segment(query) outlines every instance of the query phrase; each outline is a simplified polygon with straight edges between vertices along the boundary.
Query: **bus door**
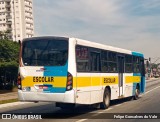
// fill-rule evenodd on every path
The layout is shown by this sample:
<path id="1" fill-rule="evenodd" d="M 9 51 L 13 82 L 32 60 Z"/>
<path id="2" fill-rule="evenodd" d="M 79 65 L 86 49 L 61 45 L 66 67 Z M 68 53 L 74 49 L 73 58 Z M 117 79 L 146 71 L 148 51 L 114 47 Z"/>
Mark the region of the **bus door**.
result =
<path id="1" fill-rule="evenodd" d="M 118 82 L 119 80 L 118 86 L 119 84 L 119 97 L 123 96 L 124 92 L 123 94 L 123 83 L 124 85 L 123 80 L 124 66 L 124 57 L 122 56 L 118 56 L 118 75 L 119 79 Z"/>
<path id="2" fill-rule="evenodd" d="M 142 93 L 145 92 L 145 73 L 144 60 L 143 58 L 140 58 L 140 65 L 141 79 L 141 86 L 140 84 L 141 88 L 140 89 Z"/>

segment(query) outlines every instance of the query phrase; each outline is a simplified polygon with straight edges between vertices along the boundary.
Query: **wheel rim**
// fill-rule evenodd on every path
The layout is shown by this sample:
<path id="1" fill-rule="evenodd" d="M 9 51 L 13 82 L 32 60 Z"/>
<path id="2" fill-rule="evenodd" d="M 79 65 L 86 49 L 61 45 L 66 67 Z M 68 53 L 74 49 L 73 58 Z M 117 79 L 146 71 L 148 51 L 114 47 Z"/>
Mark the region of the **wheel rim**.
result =
<path id="1" fill-rule="evenodd" d="M 105 99 L 105 105 L 108 106 L 109 104 L 109 96 L 110 95 L 106 94 Z"/>
<path id="2" fill-rule="evenodd" d="M 139 89 L 136 89 L 135 95 L 137 99 L 139 96 Z"/>

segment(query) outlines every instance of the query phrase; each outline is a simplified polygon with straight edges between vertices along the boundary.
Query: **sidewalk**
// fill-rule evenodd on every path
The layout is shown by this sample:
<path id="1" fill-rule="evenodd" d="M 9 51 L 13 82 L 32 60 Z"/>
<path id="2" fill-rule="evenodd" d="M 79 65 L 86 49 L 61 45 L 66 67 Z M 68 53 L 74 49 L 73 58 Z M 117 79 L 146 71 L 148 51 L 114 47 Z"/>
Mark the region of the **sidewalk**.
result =
<path id="1" fill-rule="evenodd" d="M 18 93 L 16 92 L 12 92 L 8 93 L 0 94 L 0 101 L 5 100 L 17 99 L 18 97 Z"/>

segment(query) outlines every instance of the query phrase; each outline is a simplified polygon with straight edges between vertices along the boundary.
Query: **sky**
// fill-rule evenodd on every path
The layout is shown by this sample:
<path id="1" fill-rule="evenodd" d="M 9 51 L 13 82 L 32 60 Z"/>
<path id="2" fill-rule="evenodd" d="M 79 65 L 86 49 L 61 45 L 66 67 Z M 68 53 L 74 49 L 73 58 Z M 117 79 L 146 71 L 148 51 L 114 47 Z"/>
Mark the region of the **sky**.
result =
<path id="1" fill-rule="evenodd" d="M 118 47 L 140 52 L 144 54 L 145 58 L 151 57 L 153 63 L 160 55 L 160 0 L 33 0 L 34 17 L 35 35 L 38 36 L 50 35 L 57 36 L 61 36 L 74 37 L 87 40 L 104 44 Z"/>

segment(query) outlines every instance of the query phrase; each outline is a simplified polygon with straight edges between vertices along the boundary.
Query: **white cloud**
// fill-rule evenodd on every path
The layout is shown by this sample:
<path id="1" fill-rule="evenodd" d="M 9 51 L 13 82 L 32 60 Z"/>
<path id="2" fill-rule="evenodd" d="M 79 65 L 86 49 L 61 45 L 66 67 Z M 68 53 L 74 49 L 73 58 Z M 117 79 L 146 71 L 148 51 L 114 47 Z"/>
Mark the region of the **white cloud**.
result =
<path id="1" fill-rule="evenodd" d="M 160 45 L 159 38 L 160 26 L 159 24 L 160 16 L 151 13 L 143 15 L 143 11 L 156 8 L 160 5 L 158 0 L 153 0 L 153 3 L 149 0 L 140 0 L 141 4 L 135 2 L 132 7 L 132 1 L 125 0 L 121 2 L 117 0 L 60 0 L 62 1 L 56 0 L 52 1 L 48 0 L 34 0 L 35 27 L 36 33 L 38 35 L 57 35 L 61 36 L 65 35 L 68 36 L 72 36 L 107 44 L 138 51 L 145 53 L 146 56 L 157 57 L 157 53 L 155 53 L 159 48 L 159 43 Z M 152 50 L 149 45 L 153 45 L 153 41 L 156 45 Z M 141 13 L 140 16 L 137 11 Z M 134 13 L 136 10 L 136 14 Z"/>

